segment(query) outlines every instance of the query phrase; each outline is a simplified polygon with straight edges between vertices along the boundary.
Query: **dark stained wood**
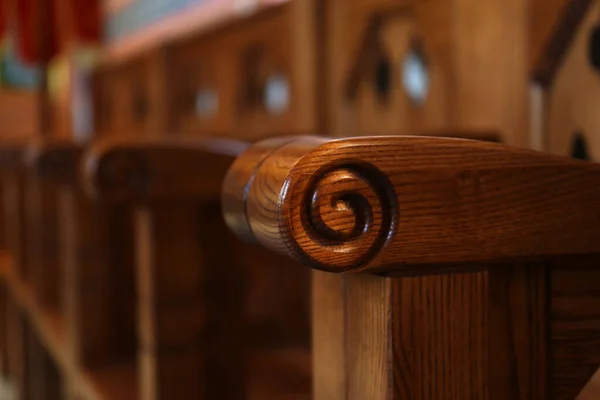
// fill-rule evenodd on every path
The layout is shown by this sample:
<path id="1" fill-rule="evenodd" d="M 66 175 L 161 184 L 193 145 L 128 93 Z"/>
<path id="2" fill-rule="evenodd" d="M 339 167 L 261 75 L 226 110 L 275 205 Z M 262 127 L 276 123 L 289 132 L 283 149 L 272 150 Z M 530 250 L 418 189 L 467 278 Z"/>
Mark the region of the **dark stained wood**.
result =
<path id="1" fill-rule="evenodd" d="M 78 164 L 83 151 L 83 146 L 70 140 L 52 139 L 33 141 L 28 147 L 25 157 L 24 162 L 33 175 L 41 179 L 50 181 L 54 184 L 65 184 L 76 185 L 78 182 Z"/>
<path id="2" fill-rule="evenodd" d="M 333 271 L 407 272 L 421 266 L 584 254 L 600 252 L 600 226 L 588 222 L 600 219 L 597 201 L 600 196 L 600 169 L 598 165 L 493 143 L 441 138 L 399 136 L 344 139 L 330 142 L 322 138 L 300 138 L 283 146 L 279 141 L 261 144 L 258 151 L 268 155 L 259 165 L 253 150 L 240 157 L 231 168 L 224 185 L 225 218 L 241 237 L 252 237 L 265 246 L 293 257 L 318 269 Z M 255 170 L 250 180 L 243 171 Z"/>
<path id="3" fill-rule="evenodd" d="M 11 378 L 18 394 L 18 400 L 27 400 L 29 395 L 30 386 L 28 368 L 28 364 L 27 349 L 25 341 L 27 331 L 24 319 L 18 305 L 13 299 L 9 297 L 7 313 L 7 338 L 9 345 L 9 353 L 7 354 L 10 373 Z"/>
<path id="4" fill-rule="evenodd" d="M 231 261 L 232 253 L 226 241 L 228 236 L 219 218 L 219 209 L 201 208 L 194 204 L 176 203 L 170 207 L 163 205 L 136 211 L 136 219 L 138 294 L 138 314 L 140 338 L 141 398 L 167 399 L 177 397 L 243 399 L 244 386 L 243 355 L 242 350 L 245 346 L 241 312 L 243 303 L 242 275 L 234 269 L 236 264 Z"/>
<path id="5" fill-rule="evenodd" d="M 60 233 L 61 241 L 62 263 L 65 275 L 65 314 L 67 318 L 72 350 L 76 365 L 89 368 L 101 367 L 114 362 L 135 358 L 135 299 L 132 216 L 129 209 L 121 206 L 109 207 L 100 205 L 91 201 L 78 191 L 66 188 L 60 191 L 59 212 L 62 222 Z"/>
<path id="6" fill-rule="evenodd" d="M 26 279 L 31 283 L 38 302 L 44 307 L 60 311 L 62 301 L 59 286 L 61 284 L 63 275 L 59 265 L 59 239 L 57 232 L 60 223 L 57 211 L 57 194 L 55 188 L 50 184 L 28 174 L 25 185 L 24 199 L 26 240 L 25 247 L 27 252 Z"/>
<path id="7" fill-rule="evenodd" d="M 551 299 L 550 316 L 551 320 L 550 333 L 552 356 L 551 370 L 553 399 L 560 400 L 574 399 L 598 369 L 600 365 L 600 292 L 597 285 L 600 280 L 600 256 L 579 257 L 555 263 L 551 271 L 550 280 Z"/>
<path id="8" fill-rule="evenodd" d="M 82 172 L 85 186 L 89 194 L 96 198 L 117 201 L 129 200 L 136 202 L 152 200 L 193 198 L 218 199 L 222 180 L 226 170 L 235 156 L 239 154 L 247 147 L 246 143 L 222 139 L 207 139 L 183 137 L 173 138 L 126 138 L 120 137 L 100 140 L 86 153 Z M 211 173 L 201 173 L 208 170 Z"/>

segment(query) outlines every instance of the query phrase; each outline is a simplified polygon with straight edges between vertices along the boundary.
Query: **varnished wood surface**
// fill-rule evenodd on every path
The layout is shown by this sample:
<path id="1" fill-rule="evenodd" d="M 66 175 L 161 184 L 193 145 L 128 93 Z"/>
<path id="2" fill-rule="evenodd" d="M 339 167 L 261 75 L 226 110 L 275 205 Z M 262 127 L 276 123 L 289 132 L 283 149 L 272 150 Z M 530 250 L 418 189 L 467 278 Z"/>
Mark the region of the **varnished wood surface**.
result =
<path id="1" fill-rule="evenodd" d="M 600 252 L 600 226 L 588 222 L 600 219 L 597 203 L 600 198 L 600 166 L 575 160 L 492 143 L 452 139 L 408 136 L 358 138 L 330 141 L 320 138 L 299 138 L 286 144 L 279 141 L 263 143 L 239 157 L 228 174 L 223 189 L 224 212 L 228 224 L 242 237 L 251 237 L 267 247 L 290 255 L 315 268 L 332 271 L 407 272 L 408 266 L 463 263 L 523 258 L 527 259 Z"/>
<path id="2" fill-rule="evenodd" d="M 94 198 L 115 201 L 175 200 L 184 198 L 213 199 L 218 198 L 223 177 L 234 157 L 246 149 L 247 143 L 222 139 L 206 139 L 186 137 L 168 138 L 130 138 L 116 137 L 98 141 L 86 152 L 82 164 L 83 183 L 88 193 Z"/>

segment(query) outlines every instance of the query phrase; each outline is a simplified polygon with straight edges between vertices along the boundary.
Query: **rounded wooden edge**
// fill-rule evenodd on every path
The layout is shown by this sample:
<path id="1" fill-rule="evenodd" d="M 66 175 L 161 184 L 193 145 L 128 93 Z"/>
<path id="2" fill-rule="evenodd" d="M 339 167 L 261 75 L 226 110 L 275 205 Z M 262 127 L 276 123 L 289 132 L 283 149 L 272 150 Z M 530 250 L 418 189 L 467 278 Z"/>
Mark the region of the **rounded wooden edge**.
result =
<path id="1" fill-rule="evenodd" d="M 379 272 L 392 268 L 381 263 L 383 253 L 389 251 L 390 243 L 394 243 L 396 252 L 400 245 L 394 238 L 401 227 L 399 203 L 401 192 L 392 182 L 392 177 L 416 168 L 438 178 L 442 185 L 448 178 L 448 171 L 470 170 L 475 165 L 513 166 L 518 165 L 520 169 L 575 165 L 579 168 L 588 166 L 567 158 L 507 146 L 497 143 L 442 137 L 404 136 L 381 136 L 330 140 L 316 137 L 283 139 L 258 143 L 240 156 L 228 171 L 223 187 L 223 207 L 225 220 L 231 229 L 240 237 L 295 258 L 304 264 L 316 269 L 332 272 Z M 419 185 L 419 174 L 411 174 Z M 439 157 L 432 163 L 431 157 Z M 445 158 L 449 164 L 441 162 Z"/>
<path id="2" fill-rule="evenodd" d="M 60 139 L 44 140 L 39 139 L 32 141 L 24 152 L 24 157 L 23 162 L 26 168 L 37 177 L 67 184 L 77 184 L 77 174 L 78 164 L 83 150 L 83 146 L 73 141 Z"/>
<path id="3" fill-rule="evenodd" d="M 158 174 L 165 180 L 163 172 L 177 170 L 178 166 L 190 168 L 189 164 L 180 163 L 184 160 L 196 159 L 198 165 L 202 165 L 203 155 L 216 155 L 234 158 L 247 148 L 248 144 L 233 140 L 209 137 L 182 137 L 110 137 L 101 139 L 94 143 L 84 155 L 80 172 L 85 192 L 92 198 L 119 202 L 134 199 L 146 199 L 153 193 L 158 192 L 155 184 L 159 181 Z M 198 171 L 181 170 L 182 173 L 197 174 Z M 177 183 L 181 183 L 183 179 L 178 179 Z M 177 192 L 172 194 L 177 197 Z"/>
<path id="4" fill-rule="evenodd" d="M 84 191 L 93 199 L 109 199 L 113 201 L 122 201 L 129 197 L 131 191 L 143 190 L 148 178 L 148 165 L 142 154 L 128 147 L 128 143 L 113 138 L 97 140 L 85 153 L 79 168 Z"/>
<path id="5" fill-rule="evenodd" d="M 4 140 L 0 141 L 0 167 L 8 169 L 15 169 L 25 167 L 24 161 L 25 162 L 24 156 L 33 139 L 20 140 L 14 139 L 16 140 Z"/>
<path id="6" fill-rule="evenodd" d="M 230 168 L 224 180 L 222 190 L 222 206 L 224 218 L 228 226 L 241 238 L 249 242 L 255 242 L 256 238 L 253 233 L 248 220 L 246 212 L 246 203 L 248 190 L 252 183 L 253 178 L 258 168 L 265 159 L 277 149 L 289 143 L 293 142 L 297 138 L 287 137 L 282 137 L 264 140 L 252 146 L 240 156 L 236 160 Z"/>

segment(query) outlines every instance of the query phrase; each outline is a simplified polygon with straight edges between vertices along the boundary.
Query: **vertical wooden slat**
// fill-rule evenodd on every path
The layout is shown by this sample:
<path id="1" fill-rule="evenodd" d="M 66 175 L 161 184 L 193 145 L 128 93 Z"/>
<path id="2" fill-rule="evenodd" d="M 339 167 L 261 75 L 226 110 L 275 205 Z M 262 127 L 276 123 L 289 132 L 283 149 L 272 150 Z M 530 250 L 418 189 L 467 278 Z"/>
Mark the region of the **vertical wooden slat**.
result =
<path id="1" fill-rule="evenodd" d="M 390 335 L 392 310 L 390 309 L 391 283 L 390 279 L 367 275 L 346 276 L 345 329 L 345 350 L 347 399 L 351 400 L 372 399 L 388 399 L 390 395 L 390 384 L 393 372 L 389 360 L 392 342 Z"/>
<path id="2" fill-rule="evenodd" d="M 66 275 L 65 284 L 66 315 L 75 358 L 79 365 L 95 366 L 119 359 L 132 358 L 135 350 L 134 343 L 135 334 L 134 329 L 133 299 L 135 295 L 132 280 L 132 259 L 128 255 L 131 251 L 131 233 L 129 215 L 125 210 L 119 211 L 92 202 L 79 193 L 68 189 L 63 189 L 60 194 L 60 212 L 62 223 L 62 261 Z"/>
<path id="3" fill-rule="evenodd" d="M 29 375 L 28 370 L 28 359 L 25 339 L 27 334 L 25 322 L 17 304 L 11 299 L 8 304 L 7 314 L 8 328 L 7 337 L 9 345 L 8 359 L 10 372 L 13 382 L 15 391 L 17 394 L 17 400 L 28 400 L 31 398 L 29 393 L 30 383 L 28 380 Z"/>
<path id="4" fill-rule="evenodd" d="M 438 275 L 420 277 L 396 278 L 392 283 L 392 313 L 393 317 L 392 338 L 394 371 L 393 376 L 393 398 L 409 398 L 421 400 L 468 399 L 489 399 L 487 388 L 489 368 L 488 351 L 488 323 L 487 300 L 488 283 L 485 271 L 460 274 Z"/>
<path id="5" fill-rule="evenodd" d="M 24 179 L 22 175 L 19 171 L 11 171 L 3 174 L 4 185 L 4 189 L 3 193 L 4 197 L 4 208 L 3 212 L 6 217 L 5 224 L 6 246 L 17 272 L 21 277 L 25 277 L 28 254 L 25 245 L 25 213 L 23 205 L 24 195 Z"/>
<path id="6" fill-rule="evenodd" d="M 488 269 L 489 287 L 489 297 L 490 379 L 490 398 L 500 400 L 508 398 L 514 399 L 543 400 L 548 399 L 549 371 L 549 361 L 547 333 L 548 329 L 548 270 L 544 264 L 522 265 L 516 264 L 509 267 L 503 265 L 493 266 Z"/>
<path id="7" fill-rule="evenodd" d="M 58 234 L 59 221 L 57 211 L 56 190 L 51 184 L 41 181 L 33 177 L 28 177 L 25 196 L 28 263 L 28 277 L 33 287 L 36 299 L 39 303 L 40 307 L 55 310 L 60 306 L 61 301 L 60 297 L 61 293 L 58 286 L 62 279 L 61 271 L 58 258 L 59 247 Z"/>
<path id="8" fill-rule="evenodd" d="M 313 271 L 312 276 L 312 347 L 313 359 L 312 370 L 314 379 L 313 386 L 313 400 L 346 399 L 346 389 L 345 378 L 346 374 L 345 345 L 345 276 L 317 271 Z"/>
<path id="9" fill-rule="evenodd" d="M 173 206 L 163 205 L 137 210 L 136 223 L 139 307 L 141 386 L 142 399 L 199 398 L 240 399 L 243 393 L 241 348 L 244 338 L 241 327 L 241 290 L 238 290 L 241 279 L 234 263 L 230 263 L 232 255 L 227 253 L 226 243 L 229 235 L 223 226 L 218 208 L 212 207 L 201 211 L 197 205 L 179 205 Z"/>

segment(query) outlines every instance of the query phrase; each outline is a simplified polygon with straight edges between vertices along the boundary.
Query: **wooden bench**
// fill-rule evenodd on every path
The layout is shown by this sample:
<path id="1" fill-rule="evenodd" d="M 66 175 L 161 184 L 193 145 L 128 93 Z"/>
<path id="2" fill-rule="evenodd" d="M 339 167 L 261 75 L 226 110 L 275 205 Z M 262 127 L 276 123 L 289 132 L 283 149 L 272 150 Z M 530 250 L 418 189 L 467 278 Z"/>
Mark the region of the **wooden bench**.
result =
<path id="1" fill-rule="evenodd" d="M 600 296 L 598 292 L 600 252 L 599 165 L 493 143 L 439 138 L 390 136 L 331 140 L 313 137 L 298 138 L 287 142 L 264 141 L 248 149 L 232 166 L 223 185 L 224 218 L 237 235 L 302 262 L 313 269 L 313 399 L 575 399 L 600 365 Z M 580 397 L 592 399 L 593 380 Z"/>
<path id="2" fill-rule="evenodd" d="M 310 367 L 307 308 L 297 304 L 309 299 L 307 274 L 301 268 L 275 283 L 283 288 L 273 294 L 273 283 L 252 272 L 265 269 L 262 264 L 278 265 L 265 251 L 245 247 L 229 233 L 222 219 L 220 205 L 221 187 L 226 171 L 237 156 L 249 146 L 245 143 L 222 139 L 174 137 L 170 138 L 117 138 L 100 140 L 88 151 L 83 162 L 85 186 L 93 198 L 104 203 L 127 204 L 134 208 L 136 305 L 140 399 L 200 398 L 215 399 L 306 399 L 310 392 Z M 271 307 L 265 311 L 263 298 L 284 304 L 284 318 Z M 297 280 L 298 274 L 307 278 Z"/>

